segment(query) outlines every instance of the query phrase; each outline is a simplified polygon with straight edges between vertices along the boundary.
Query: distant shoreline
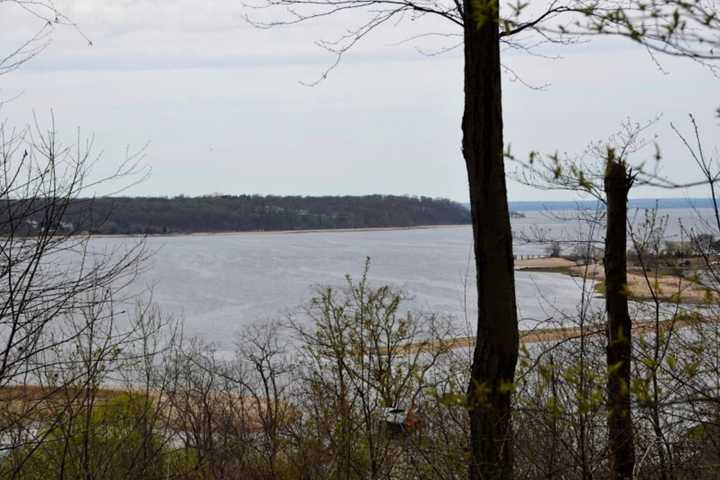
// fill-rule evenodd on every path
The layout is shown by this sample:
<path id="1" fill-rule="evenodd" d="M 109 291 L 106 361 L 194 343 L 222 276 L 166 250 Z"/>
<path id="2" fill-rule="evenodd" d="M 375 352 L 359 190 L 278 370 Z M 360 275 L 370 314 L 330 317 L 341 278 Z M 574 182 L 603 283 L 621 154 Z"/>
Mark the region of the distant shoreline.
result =
<path id="1" fill-rule="evenodd" d="M 652 209 L 657 208 L 661 210 L 688 209 L 701 209 L 714 208 L 714 203 L 712 198 L 695 197 L 689 198 L 681 198 L 632 198 L 628 200 L 628 205 L 631 210 L 638 209 Z M 509 209 L 518 212 L 574 211 L 603 208 L 601 202 L 594 200 L 556 201 L 550 201 L 539 200 L 535 201 L 508 201 Z M 469 203 L 462 203 L 467 207 L 469 207 Z"/>
<path id="2" fill-rule="evenodd" d="M 470 224 L 472 214 L 460 204 L 446 199 L 385 195 L 308 197 L 299 196 L 224 195 L 200 197 L 105 197 L 88 199 L 80 198 L 70 201 L 63 216 L 63 230 L 68 231 L 92 231 L 100 235 L 158 235 L 225 232 L 345 229 L 357 227 L 390 227 L 456 224 Z M 28 218 L 26 230 L 31 234 L 37 231 L 44 218 Z"/>

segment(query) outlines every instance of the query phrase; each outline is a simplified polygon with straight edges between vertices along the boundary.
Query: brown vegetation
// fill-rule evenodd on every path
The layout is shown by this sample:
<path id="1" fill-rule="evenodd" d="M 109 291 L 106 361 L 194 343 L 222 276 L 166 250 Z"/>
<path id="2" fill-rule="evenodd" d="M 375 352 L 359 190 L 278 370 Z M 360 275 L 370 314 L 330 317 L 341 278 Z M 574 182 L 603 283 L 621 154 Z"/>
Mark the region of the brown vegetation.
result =
<path id="1" fill-rule="evenodd" d="M 720 297 L 710 289 L 692 279 L 687 278 L 679 274 L 657 274 L 653 272 L 645 272 L 640 266 L 628 267 L 626 293 L 629 298 L 635 300 L 652 300 L 656 298 L 660 301 L 676 303 L 696 304 L 705 303 L 717 303 Z M 604 266 L 597 264 L 587 266 L 583 265 L 575 266 L 569 268 L 570 273 L 577 276 L 583 276 L 603 283 L 605 279 Z"/>

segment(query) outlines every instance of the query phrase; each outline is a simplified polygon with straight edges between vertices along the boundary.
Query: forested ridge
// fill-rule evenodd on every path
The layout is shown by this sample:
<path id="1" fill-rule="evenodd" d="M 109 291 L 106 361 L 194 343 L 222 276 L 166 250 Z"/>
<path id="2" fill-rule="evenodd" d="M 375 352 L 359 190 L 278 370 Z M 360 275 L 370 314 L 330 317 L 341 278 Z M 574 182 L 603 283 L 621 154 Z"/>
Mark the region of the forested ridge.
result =
<path id="1" fill-rule="evenodd" d="M 66 227 L 78 230 L 89 230 L 104 234 L 146 234 L 215 232 L 390 227 L 407 227 L 423 225 L 466 224 L 470 223 L 470 212 L 460 204 L 446 199 L 387 195 L 345 196 L 323 196 L 223 195 L 194 197 L 122 197 L 75 200 L 69 207 Z"/>

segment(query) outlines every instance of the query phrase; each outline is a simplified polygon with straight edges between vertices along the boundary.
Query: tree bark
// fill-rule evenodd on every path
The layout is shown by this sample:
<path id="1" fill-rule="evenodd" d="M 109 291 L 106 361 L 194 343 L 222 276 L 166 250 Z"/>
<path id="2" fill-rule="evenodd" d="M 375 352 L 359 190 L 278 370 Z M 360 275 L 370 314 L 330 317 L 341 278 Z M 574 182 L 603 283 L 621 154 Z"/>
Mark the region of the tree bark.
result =
<path id="1" fill-rule="evenodd" d="M 463 133 L 462 147 L 468 174 L 472 219 L 478 300 L 477 338 L 468 390 L 468 408 L 470 423 L 470 452 L 469 479 L 474 480 L 508 479 L 512 477 L 513 460 L 512 451 L 511 394 L 518 354 L 518 332 L 511 230 L 504 169 L 498 7 L 498 0 L 464 0 L 465 107 L 462 125 Z"/>
<path id="2" fill-rule="evenodd" d="M 607 227 L 604 256 L 607 323 L 607 364 L 608 424 L 611 478 L 618 480 L 628 480 L 632 478 L 634 466 L 634 448 L 630 390 L 631 366 L 631 326 L 626 289 L 627 281 L 627 202 L 628 194 L 633 182 L 632 177 L 625 163 L 614 158 L 613 152 L 609 150 L 604 183 L 607 200 Z"/>

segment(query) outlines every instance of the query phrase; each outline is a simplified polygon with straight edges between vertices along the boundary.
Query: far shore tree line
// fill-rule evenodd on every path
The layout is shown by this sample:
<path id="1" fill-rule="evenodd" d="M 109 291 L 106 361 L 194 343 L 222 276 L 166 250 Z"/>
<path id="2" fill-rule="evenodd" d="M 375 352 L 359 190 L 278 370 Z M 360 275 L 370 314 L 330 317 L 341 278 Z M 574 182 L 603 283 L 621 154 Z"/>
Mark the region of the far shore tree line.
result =
<path id="1" fill-rule="evenodd" d="M 442 225 L 461 225 L 470 223 L 470 211 L 460 204 L 446 199 L 390 195 L 334 196 L 223 195 L 191 197 L 118 197 L 78 198 L 69 203 L 59 228 L 68 233 L 89 233 L 107 235 L 149 235 L 226 232 L 327 229 L 390 228 Z M 13 233 L 33 235 L 43 231 L 43 210 L 28 207 L 35 210 L 34 214 L 28 215 Z M 23 200 L 14 200 L 0 214 L 12 216 L 14 211 L 27 209 Z M 40 198 L 32 201 L 38 203 Z"/>
<path id="2" fill-rule="evenodd" d="M 69 204 L 63 226 L 69 230 L 85 230 L 101 234 L 153 234 L 217 232 L 399 227 L 409 227 L 425 225 L 457 225 L 470 223 L 470 212 L 459 203 L 445 199 L 391 195 L 335 196 L 220 195 L 194 197 L 180 196 L 170 198 L 156 197 L 113 197 L 77 199 Z M 29 233 L 38 230 L 43 217 L 39 213 L 29 219 L 25 226 Z"/>

